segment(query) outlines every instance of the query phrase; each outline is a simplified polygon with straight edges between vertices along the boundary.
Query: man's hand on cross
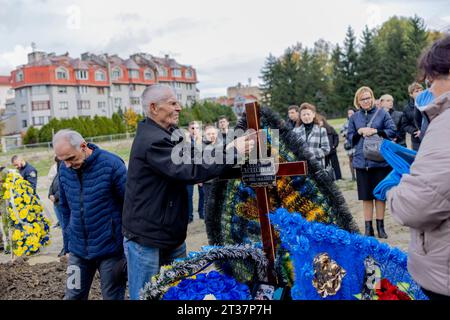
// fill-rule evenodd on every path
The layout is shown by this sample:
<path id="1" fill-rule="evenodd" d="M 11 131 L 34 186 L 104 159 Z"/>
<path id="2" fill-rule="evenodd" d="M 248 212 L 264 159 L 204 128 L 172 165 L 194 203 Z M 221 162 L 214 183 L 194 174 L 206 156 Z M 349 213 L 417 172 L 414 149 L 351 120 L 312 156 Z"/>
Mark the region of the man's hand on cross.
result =
<path id="1" fill-rule="evenodd" d="M 244 156 L 248 154 L 252 151 L 255 146 L 256 136 L 257 136 L 255 131 L 251 133 L 247 134 L 238 138 L 237 138 L 229 143 L 226 148 L 228 150 L 234 147 L 237 151 L 239 155 Z"/>

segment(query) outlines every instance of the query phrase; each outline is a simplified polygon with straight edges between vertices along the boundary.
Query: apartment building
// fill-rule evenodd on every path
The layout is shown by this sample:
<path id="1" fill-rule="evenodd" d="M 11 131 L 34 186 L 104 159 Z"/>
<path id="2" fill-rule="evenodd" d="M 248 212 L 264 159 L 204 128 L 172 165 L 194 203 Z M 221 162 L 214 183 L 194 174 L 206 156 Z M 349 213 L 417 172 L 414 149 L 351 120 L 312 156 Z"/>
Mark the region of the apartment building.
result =
<path id="1" fill-rule="evenodd" d="M 82 54 L 80 58 L 71 58 L 68 53 L 61 55 L 36 51 L 28 54 L 28 63 L 19 67 L 11 72 L 12 87 L 15 91 L 15 104 L 18 126 L 22 132 L 32 125 L 39 128 L 47 123 L 53 118 L 68 118 L 80 116 L 92 117 L 96 115 L 111 117 L 114 112 L 131 108 L 136 112 L 142 114 L 141 95 L 146 87 L 158 83 L 164 83 L 173 87 L 182 105 L 189 108 L 200 96 L 196 86 L 197 78 L 195 69 L 190 66 L 182 65 L 167 56 L 160 58 L 144 53 L 137 53 L 132 55 L 127 59 L 123 59 L 117 55 L 110 55 L 106 54 L 98 55 L 87 53 Z"/>

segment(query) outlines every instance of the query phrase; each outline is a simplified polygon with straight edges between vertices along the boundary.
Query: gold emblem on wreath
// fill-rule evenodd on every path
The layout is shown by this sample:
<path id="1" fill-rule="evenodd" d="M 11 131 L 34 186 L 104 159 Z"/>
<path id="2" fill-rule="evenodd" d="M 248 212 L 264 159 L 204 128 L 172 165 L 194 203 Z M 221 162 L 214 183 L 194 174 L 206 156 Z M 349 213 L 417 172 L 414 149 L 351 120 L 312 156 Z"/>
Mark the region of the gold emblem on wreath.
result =
<path id="1" fill-rule="evenodd" d="M 321 253 L 316 256 L 313 261 L 314 272 L 313 285 L 316 289 L 319 295 L 323 298 L 334 295 L 338 292 L 341 286 L 342 280 L 345 275 L 346 275 L 346 271 L 333 260 L 329 256 L 327 253 Z"/>

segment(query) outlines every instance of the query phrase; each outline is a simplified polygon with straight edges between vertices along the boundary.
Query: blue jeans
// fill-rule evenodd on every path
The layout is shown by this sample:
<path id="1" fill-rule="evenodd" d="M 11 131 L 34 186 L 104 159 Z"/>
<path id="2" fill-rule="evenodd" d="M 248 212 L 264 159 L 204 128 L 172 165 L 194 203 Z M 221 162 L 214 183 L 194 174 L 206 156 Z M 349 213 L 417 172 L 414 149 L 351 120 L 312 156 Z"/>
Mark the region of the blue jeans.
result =
<path id="1" fill-rule="evenodd" d="M 131 240 L 124 238 L 124 246 L 125 254 L 127 259 L 128 281 L 130 300 L 139 300 L 140 296 L 140 290 L 144 288 L 145 284 L 150 281 L 152 276 L 159 273 L 161 266 L 171 264 L 176 259 L 186 257 L 186 244 L 184 243 L 179 247 L 172 249 L 161 249 L 154 247 L 143 246 Z"/>
<path id="2" fill-rule="evenodd" d="M 93 279 L 98 268 L 99 269 L 102 296 L 104 300 L 124 300 L 126 285 L 126 281 L 117 272 L 117 266 L 123 261 L 123 255 L 117 255 L 111 257 L 87 260 L 70 253 L 69 256 L 67 271 L 68 277 L 66 283 L 66 288 L 64 300 L 87 300 Z"/>

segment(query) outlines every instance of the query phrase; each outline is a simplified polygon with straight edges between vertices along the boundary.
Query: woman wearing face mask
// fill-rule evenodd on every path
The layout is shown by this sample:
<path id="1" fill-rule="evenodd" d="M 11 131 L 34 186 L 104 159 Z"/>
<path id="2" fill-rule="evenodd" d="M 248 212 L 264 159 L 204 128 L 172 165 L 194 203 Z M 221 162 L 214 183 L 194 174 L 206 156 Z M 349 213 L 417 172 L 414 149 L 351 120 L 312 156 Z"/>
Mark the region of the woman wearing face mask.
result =
<path id="1" fill-rule="evenodd" d="M 303 140 L 307 142 L 309 147 L 309 151 L 314 154 L 315 158 L 321 162 L 325 168 L 325 156 L 329 154 L 330 150 L 330 146 L 326 129 L 320 127 L 318 123 L 318 119 L 316 115 L 316 108 L 314 105 L 307 103 L 302 103 L 299 109 L 300 116 L 295 127 L 293 131 L 299 134 Z"/>
<path id="2" fill-rule="evenodd" d="M 379 238 L 388 238 L 384 228 L 385 201 L 375 200 L 373 193 L 374 188 L 389 174 L 392 169 L 385 160 L 380 162 L 369 160 L 364 157 L 363 148 L 364 138 L 377 134 L 384 138 L 393 139 L 396 135 L 396 128 L 392 119 L 386 111 L 381 108 L 376 108 L 374 104 L 375 101 L 373 91 L 368 87 L 362 87 L 357 90 L 354 100 L 354 106 L 358 110 L 349 120 L 347 140 L 355 149 L 353 160 L 353 166 L 356 170 L 357 185 L 358 193 L 358 199 L 363 201 L 363 208 L 365 223 L 365 235 L 370 236 L 374 236 L 374 231 L 372 222 L 373 218 L 373 212 L 374 206 L 376 213 L 376 223 Z M 372 119 L 370 127 L 369 124 Z"/>
<path id="3" fill-rule="evenodd" d="M 450 35 L 433 44 L 422 57 L 419 64 L 424 76 L 432 83 L 429 92 L 435 99 L 424 108 L 423 113 L 429 122 L 426 134 L 421 142 L 419 150 L 408 174 L 403 175 L 399 185 L 387 192 L 387 202 L 393 218 L 403 225 L 410 227 L 411 237 L 408 254 L 408 270 L 415 281 L 419 284 L 430 299 L 443 300 L 450 300 L 450 287 L 449 283 L 450 275 L 449 263 L 450 257 L 450 124 Z"/>

